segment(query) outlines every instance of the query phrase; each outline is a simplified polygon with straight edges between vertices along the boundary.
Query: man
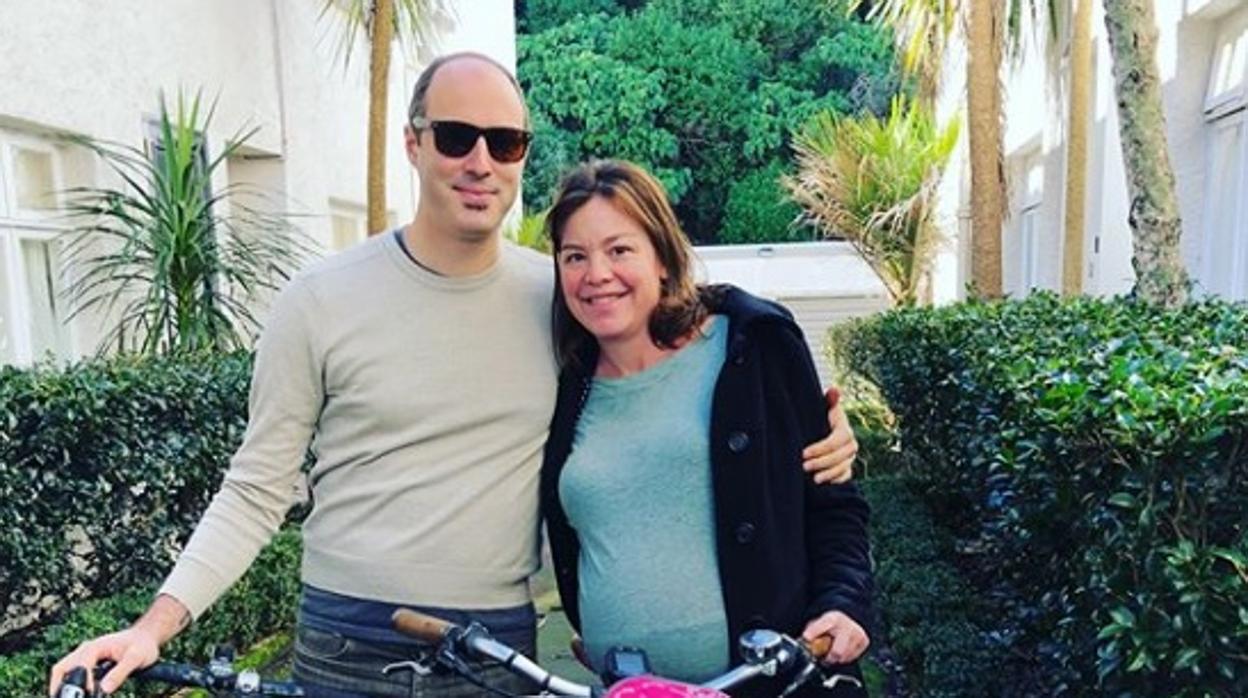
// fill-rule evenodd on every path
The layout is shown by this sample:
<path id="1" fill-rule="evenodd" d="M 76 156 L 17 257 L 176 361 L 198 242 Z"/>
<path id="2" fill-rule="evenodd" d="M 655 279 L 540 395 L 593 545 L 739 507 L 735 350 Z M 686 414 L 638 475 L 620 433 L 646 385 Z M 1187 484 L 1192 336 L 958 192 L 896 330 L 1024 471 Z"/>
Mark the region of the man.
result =
<path id="1" fill-rule="evenodd" d="M 423 72 L 414 89 L 404 146 L 421 183 L 418 210 L 411 224 L 321 262 L 292 281 L 275 302 L 257 350 L 247 433 L 217 494 L 149 610 L 128 629 L 85 643 L 51 669 L 52 687 L 68 669 L 112 658 L 118 665 L 101 680 L 105 691 L 114 691 L 131 672 L 158 659 L 159 648 L 211 605 L 244 571 L 283 521 L 309 444 L 317 460 L 309 475 L 313 506 L 304 526 L 303 583 L 296 642 L 295 674 L 310 696 L 477 695 L 481 690 L 452 676 L 424 675 L 410 663 L 423 649 L 390 629 L 388 619 L 395 606 L 413 606 L 458 622 L 480 620 L 505 642 L 532 654 L 536 623 L 526 580 L 538 568 L 538 467 L 555 398 L 556 369 L 550 344 L 549 311 L 553 284 L 550 260 L 500 241 L 500 223 L 516 198 L 528 144 L 527 113 L 519 85 L 506 69 L 483 55 L 463 53 L 437 59 Z M 856 447 L 841 410 L 835 409 L 833 436 L 813 446 L 818 456 L 808 464 L 825 479 L 845 479 Z M 499 667 L 483 669 L 483 678 L 516 692 L 528 689 Z"/>

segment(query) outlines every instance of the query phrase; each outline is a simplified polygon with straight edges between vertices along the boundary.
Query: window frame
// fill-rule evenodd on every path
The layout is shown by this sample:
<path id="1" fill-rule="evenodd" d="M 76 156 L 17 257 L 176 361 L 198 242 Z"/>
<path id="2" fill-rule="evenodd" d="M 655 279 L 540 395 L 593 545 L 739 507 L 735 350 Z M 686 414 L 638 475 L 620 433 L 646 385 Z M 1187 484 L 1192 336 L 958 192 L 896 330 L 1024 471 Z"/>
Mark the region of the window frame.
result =
<path id="1" fill-rule="evenodd" d="M 1233 193 L 1235 206 L 1230 222 L 1230 232 L 1222 236 L 1215 226 L 1218 219 L 1215 209 L 1222 203 L 1210 194 L 1210 190 L 1207 186 L 1203 213 L 1201 281 L 1207 291 L 1232 300 L 1248 300 L 1248 206 L 1248 112 L 1242 109 L 1207 122 L 1208 132 L 1206 176 L 1211 179 L 1219 174 L 1212 170 L 1217 159 L 1218 140 L 1217 135 L 1220 130 L 1235 128 L 1240 130 L 1237 167 L 1239 180 L 1237 193 Z M 1214 259 L 1230 259 L 1231 269 L 1225 287 L 1214 285 Z M 1224 246 L 1229 242 L 1230 250 Z"/>
<path id="2" fill-rule="evenodd" d="M 3 281 L 0 285 L 0 301 L 6 305 L 5 319 L 9 322 L 0 328 L 0 342 L 7 344 L 2 355 L 17 365 L 27 365 L 45 357 L 35 353 L 32 327 L 34 323 L 34 305 L 29 293 L 29 275 L 25 262 L 23 243 L 29 241 L 47 244 L 58 273 L 54 274 L 53 300 L 60 301 L 64 286 L 60 279 L 59 268 L 63 245 L 60 238 L 67 229 L 61 217 L 59 194 L 63 189 L 62 153 L 53 143 L 33 135 L 0 129 L 0 263 L 3 267 Z M 50 155 L 53 196 L 57 196 L 56 209 L 39 209 L 17 208 L 17 154 L 21 149 Z M 62 325 L 61 339 L 51 351 L 58 360 L 71 360 L 78 357 L 76 323 L 64 321 L 66 313 L 57 312 L 52 319 Z M 66 307 L 62 301 L 53 305 L 59 311 Z"/>
<path id="3" fill-rule="evenodd" d="M 1244 10 L 1227 17 L 1223 29 L 1219 32 L 1215 41 L 1211 68 L 1203 108 L 1207 121 L 1215 121 L 1245 108 L 1248 103 L 1248 10 Z M 1231 66 L 1224 65 L 1226 60 L 1234 61 L 1238 50 L 1241 67 L 1241 73 L 1238 82 L 1218 90 L 1219 77 Z"/>
<path id="4" fill-rule="evenodd" d="M 342 251 L 360 243 L 368 238 L 367 223 L 367 208 L 362 204 L 339 198 L 331 197 L 328 202 L 330 231 L 328 249 L 332 252 Z M 352 233 L 352 239 L 343 245 L 337 233 L 335 219 L 349 221 L 354 229 Z"/>
<path id="5" fill-rule="evenodd" d="M 1248 7 L 1221 19 L 1223 26 L 1216 39 L 1204 106 L 1206 133 L 1205 177 L 1208 184 L 1221 177 L 1224 170 L 1214 171 L 1220 155 L 1220 132 L 1227 129 L 1239 129 L 1238 160 L 1233 165 L 1238 176 L 1237 189 L 1231 192 L 1234 206 L 1226 231 L 1218 227 L 1219 216 L 1225 203 L 1213 196 L 1211 186 L 1205 186 L 1201 240 L 1200 281 L 1206 291 L 1233 300 L 1248 300 Z M 1237 81 L 1219 89 L 1224 74 L 1233 68 L 1225 63 L 1237 60 L 1240 67 Z M 1231 266 L 1227 279 L 1215 279 L 1214 262 L 1229 259 Z"/>
<path id="6" fill-rule="evenodd" d="M 1044 288 L 1040 280 L 1039 249 L 1039 239 L 1040 235 L 1037 225 L 1042 201 L 1027 202 L 1018 212 L 1019 220 L 1019 241 L 1021 254 L 1019 274 L 1020 281 L 1019 285 L 1021 294 L 1025 295 Z"/>

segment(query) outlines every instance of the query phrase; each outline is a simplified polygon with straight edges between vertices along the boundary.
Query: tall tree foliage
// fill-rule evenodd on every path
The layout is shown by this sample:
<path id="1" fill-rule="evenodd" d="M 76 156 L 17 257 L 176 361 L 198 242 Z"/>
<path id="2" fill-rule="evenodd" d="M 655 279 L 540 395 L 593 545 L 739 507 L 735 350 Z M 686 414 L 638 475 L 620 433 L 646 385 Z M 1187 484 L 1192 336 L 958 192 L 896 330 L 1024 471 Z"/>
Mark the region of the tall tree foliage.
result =
<path id="1" fill-rule="evenodd" d="M 530 98 L 537 137 L 525 179 L 525 205 L 533 211 L 544 207 L 560 172 L 570 163 L 591 157 L 622 157 L 636 160 L 655 172 L 668 188 L 683 224 L 698 241 L 713 241 L 724 224 L 725 211 L 737 185 L 747 179 L 755 190 L 754 173 L 791 168 L 790 134 L 819 111 L 885 113 L 899 86 L 889 32 L 847 15 L 844 2 L 830 7 L 824 0 L 667 0 L 599 2 L 595 0 L 528 0 L 517 15 L 521 27 L 538 30 L 518 37 L 518 74 Z M 540 16 L 534 11 L 540 5 L 552 14 Z"/>

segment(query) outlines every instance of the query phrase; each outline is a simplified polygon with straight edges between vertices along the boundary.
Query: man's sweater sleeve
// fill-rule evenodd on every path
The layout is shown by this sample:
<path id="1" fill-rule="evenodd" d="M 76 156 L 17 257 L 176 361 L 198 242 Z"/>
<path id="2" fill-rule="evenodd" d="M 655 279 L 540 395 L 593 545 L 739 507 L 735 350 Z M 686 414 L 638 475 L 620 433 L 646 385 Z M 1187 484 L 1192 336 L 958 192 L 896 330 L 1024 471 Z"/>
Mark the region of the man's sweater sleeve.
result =
<path id="1" fill-rule="evenodd" d="M 313 290 L 305 278 L 296 278 L 276 299 L 258 344 L 249 397 L 249 419 L 243 443 L 233 457 L 221 487 L 201 519 L 160 591 L 182 602 L 196 619 L 245 572 L 279 527 L 299 487 L 300 471 L 325 398 L 322 353 L 318 348 L 312 318 L 316 317 Z"/>

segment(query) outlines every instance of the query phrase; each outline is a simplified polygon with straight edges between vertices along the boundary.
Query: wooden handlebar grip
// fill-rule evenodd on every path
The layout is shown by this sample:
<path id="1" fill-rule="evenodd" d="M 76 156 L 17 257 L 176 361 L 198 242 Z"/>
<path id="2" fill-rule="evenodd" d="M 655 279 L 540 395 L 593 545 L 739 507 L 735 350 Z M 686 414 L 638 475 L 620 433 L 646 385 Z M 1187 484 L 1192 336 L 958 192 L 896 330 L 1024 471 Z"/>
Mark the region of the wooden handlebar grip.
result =
<path id="1" fill-rule="evenodd" d="M 392 613 L 392 622 L 396 630 L 402 633 L 416 638 L 431 644 L 438 644 L 448 632 L 456 626 L 450 622 L 409 609 L 401 608 Z"/>
<path id="2" fill-rule="evenodd" d="M 812 640 L 807 640 L 803 639 L 801 642 L 815 659 L 819 660 L 826 656 L 832 645 L 832 638 L 825 634 L 817 637 Z"/>

